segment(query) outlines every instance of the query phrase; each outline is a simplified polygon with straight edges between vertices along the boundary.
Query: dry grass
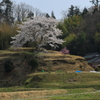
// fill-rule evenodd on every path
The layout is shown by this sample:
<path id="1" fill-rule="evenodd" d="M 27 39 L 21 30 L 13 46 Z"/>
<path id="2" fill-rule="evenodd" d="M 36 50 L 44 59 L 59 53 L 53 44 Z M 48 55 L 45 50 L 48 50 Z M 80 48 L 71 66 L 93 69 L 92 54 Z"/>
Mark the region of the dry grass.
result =
<path id="1" fill-rule="evenodd" d="M 0 50 L 0 54 L 13 54 L 17 52 L 14 52 L 6 50 Z"/>
<path id="2" fill-rule="evenodd" d="M 49 58 L 43 59 L 47 61 L 58 60 L 62 60 L 62 58 L 58 57 L 60 58 Z M 72 58 L 63 58 L 63 60 L 70 60 Z"/>
<path id="3" fill-rule="evenodd" d="M 37 91 L 38 90 L 34 91 L 30 91 L 18 92 L 9 92 L 5 93 L 7 92 L 1 93 L 0 94 L 0 100 L 11 100 L 25 98 L 31 98 L 35 97 L 33 98 L 37 97 L 41 97 L 54 95 L 65 94 L 67 93 L 67 90 L 61 89 L 57 90 L 43 90 L 39 91 L 41 90 Z M 36 100 L 38 100 L 37 98 Z M 43 100 L 44 100 L 44 99 L 43 98 Z"/>
<path id="4" fill-rule="evenodd" d="M 71 60 L 69 59 L 74 60 L 78 59 L 85 60 L 84 58 L 80 56 L 77 56 L 73 55 L 75 56 L 67 54 L 63 54 L 57 51 L 54 51 L 48 50 L 48 53 L 40 53 L 40 55 L 41 55 L 45 58 L 43 59 L 47 61 L 50 60 Z"/>
<path id="5" fill-rule="evenodd" d="M 5 57 L 0 57 L 0 60 L 7 58 L 9 58 L 9 56 L 3 56 Z"/>
<path id="6" fill-rule="evenodd" d="M 34 49 L 31 47 L 20 47 L 16 49 L 22 50 L 23 48 L 23 50 L 30 49 Z"/>
<path id="7" fill-rule="evenodd" d="M 11 58 L 9 57 L 17 52 L 15 52 L 4 50 L 0 50 L 0 60 L 3 60 L 7 58 Z"/>
<path id="8" fill-rule="evenodd" d="M 39 98 L 37 99 L 30 99 L 33 100 L 52 100 L 48 98 Z"/>
<path id="9" fill-rule="evenodd" d="M 67 54 L 63 54 L 57 51 L 48 50 L 48 53 L 40 53 L 41 57 L 42 55 L 42 61 L 43 59 L 46 64 L 46 66 L 42 65 L 44 66 L 40 65 L 42 66 L 37 69 L 42 70 L 48 71 L 50 68 L 51 71 L 55 71 L 59 70 L 66 71 L 80 70 L 84 71 L 88 70 L 86 71 L 93 70 L 93 68 L 89 66 L 83 57 L 74 55 Z"/>
<path id="10" fill-rule="evenodd" d="M 43 53 L 43 56 L 48 56 L 52 57 L 55 56 L 53 57 L 57 56 L 66 57 L 71 57 L 69 58 L 73 57 L 72 55 L 66 54 L 62 54 L 62 53 L 58 51 L 48 50 L 48 53 Z M 84 58 L 80 56 L 75 56 L 74 54 L 74 58 L 74 59 L 79 58 L 83 58 L 84 60 Z"/>

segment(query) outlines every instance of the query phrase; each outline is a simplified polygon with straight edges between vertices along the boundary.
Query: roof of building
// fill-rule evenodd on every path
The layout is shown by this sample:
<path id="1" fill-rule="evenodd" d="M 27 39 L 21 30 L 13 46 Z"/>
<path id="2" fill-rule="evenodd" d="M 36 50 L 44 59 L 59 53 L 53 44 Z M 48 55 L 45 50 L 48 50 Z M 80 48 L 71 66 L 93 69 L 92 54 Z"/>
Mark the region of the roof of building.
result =
<path id="1" fill-rule="evenodd" d="M 92 63 L 99 59 L 100 59 L 100 56 L 99 56 L 97 57 L 96 57 L 92 59 L 87 61 L 88 63 Z"/>
<path id="2" fill-rule="evenodd" d="M 100 56 L 100 54 L 97 52 L 93 53 L 90 53 L 85 55 L 84 58 L 86 59 L 96 57 Z"/>

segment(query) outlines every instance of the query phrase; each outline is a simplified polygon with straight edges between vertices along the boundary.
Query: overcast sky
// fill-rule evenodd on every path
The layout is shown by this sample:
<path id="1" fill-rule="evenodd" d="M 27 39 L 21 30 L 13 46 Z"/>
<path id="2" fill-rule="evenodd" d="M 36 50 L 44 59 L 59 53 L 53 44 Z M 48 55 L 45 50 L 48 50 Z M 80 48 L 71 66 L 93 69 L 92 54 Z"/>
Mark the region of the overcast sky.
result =
<path id="1" fill-rule="evenodd" d="M 63 11 L 61 10 L 68 10 L 66 9 L 70 8 L 71 5 L 77 6 L 81 9 L 83 9 L 85 7 L 89 8 L 89 7 L 93 5 L 88 1 L 92 1 L 90 0 L 14 0 L 12 0 L 17 2 L 15 3 L 19 3 L 22 2 L 30 5 L 34 7 L 35 8 L 37 8 L 41 10 L 41 12 L 45 13 L 49 13 L 49 15 L 51 15 L 51 11 L 54 11 L 54 13 L 57 19 L 60 19 L 62 16 L 61 12 Z"/>

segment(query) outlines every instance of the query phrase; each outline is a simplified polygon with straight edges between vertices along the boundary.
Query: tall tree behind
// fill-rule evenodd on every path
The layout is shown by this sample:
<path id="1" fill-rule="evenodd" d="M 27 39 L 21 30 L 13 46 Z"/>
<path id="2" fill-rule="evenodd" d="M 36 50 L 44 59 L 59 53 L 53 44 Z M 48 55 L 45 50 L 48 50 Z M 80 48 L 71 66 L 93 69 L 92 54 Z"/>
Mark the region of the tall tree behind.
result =
<path id="1" fill-rule="evenodd" d="M 51 16 L 47 13 L 45 17 L 48 18 Z"/>
<path id="2" fill-rule="evenodd" d="M 65 19 L 69 17 L 73 17 L 75 15 L 81 15 L 81 12 L 78 6 L 75 6 L 71 5 L 71 7 L 67 10 L 61 12 L 64 19 Z"/>
<path id="3" fill-rule="evenodd" d="M 85 7 L 82 12 L 81 15 L 83 16 L 88 13 L 88 9 Z"/>
<path id="4" fill-rule="evenodd" d="M 81 13 L 80 9 L 76 6 L 75 5 L 74 14 L 75 15 L 81 15 Z"/>
<path id="5" fill-rule="evenodd" d="M 68 11 L 67 10 L 63 10 L 61 13 L 62 15 L 62 19 L 64 19 L 68 18 L 68 14 L 67 16 Z"/>
<path id="6" fill-rule="evenodd" d="M 13 8 L 15 9 L 13 9 L 15 20 L 16 18 L 19 24 L 20 22 L 25 20 L 26 17 L 28 17 L 28 15 L 30 12 L 33 13 L 33 7 L 24 3 L 19 3 L 21 4 L 16 4 L 12 5 L 15 6 Z"/>
<path id="7" fill-rule="evenodd" d="M 68 35 L 73 33 L 76 34 L 77 32 L 77 27 L 81 22 L 82 19 L 81 16 L 74 15 L 73 17 L 69 17 L 66 19 L 64 19 L 63 23 L 59 23 L 58 26 L 58 28 L 62 30 L 64 34 L 63 35 L 64 37 L 62 38 L 66 38 L 67 35 L 68 37 Z"/>
<path id="8" fill-rule="evenodd" d="M 30 18 L 34 17 L 34 13 L 31 11 L 29 12 L 27 17 Z"/>
<path id="9" fill-rule="evenodd" d="M 51 13 L 51 17 L 55 19 L 56 19 L 56 18 L 53 11 Z"/>
<path id="10" fill-rule="evenodd" d="M 34 13 L 34 17 L 40 16 L 42 16 L 40 17 L 45 16 L 45 14 L 41 12 L 38 8 L 34 8 L 30 5 L 28 5 L 24 3 L 19 3 L 21 4 L 14 4 L 13 7 L 14 5 L 13 9 L 14 7 L 13 12 L 14 12 L 14 16 L 18 23 L 22 22 L 20 21 L 25 21 L 26 18 L 30 16 L 31 13 L 31 17 Z"/>
<path id="11" fill-rule="evenodd" d="M 99 3 L 100 1 L 98 0 L 91 0 L 93 1 L 89 1 L 94 5 L 94 9 L 93 14 L 99 10 L 100 10 L 99 7 Z"/>
<path id="12" fill-rule="evenodd" d="M 99 0 L 93 0 L 89 2 L 93 2 L 91 3 L 96 7 L 100 6 L 99 5 L 100 0 L 99 2 Z"/>
<path id="13" fill-rule="evenodd" d="M 68 11 L 68 15 L 66 16 L 70 17 L 74 16 L 74 6 L 72 4 Z"/>
<path id="14" fill-rule="evenodd" d="M 0 9 L 1 15 L 2 15 L 4 20 L 9 24 L 13 23 L 13 14 L 12 5 L 13 3 L 9 0 L 3 0 L 0 4 Z"/>

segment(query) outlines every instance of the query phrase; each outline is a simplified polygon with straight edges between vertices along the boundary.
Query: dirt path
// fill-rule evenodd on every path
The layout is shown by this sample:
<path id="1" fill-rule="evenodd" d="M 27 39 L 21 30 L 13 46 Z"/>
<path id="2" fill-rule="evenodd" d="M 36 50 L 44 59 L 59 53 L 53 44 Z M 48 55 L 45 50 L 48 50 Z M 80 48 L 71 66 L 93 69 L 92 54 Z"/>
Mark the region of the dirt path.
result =
<path id="1" fill-rule="evenodd" d="M 47 96 L 34 98 L 26 99 L 28 98 L 24 99 L 16 99 L 19 100 L 50 100 L 50 97 L 53 97 L 58 96 L 58 97 L 71 95 L 78 95 L 82 94 L 86 94 L 90 93 L 88 94 L 95 93 L 99 93 L 100 91 L 100 90 L 92 92 L 79 93 L 70 94 L 60 95 Z"/>

